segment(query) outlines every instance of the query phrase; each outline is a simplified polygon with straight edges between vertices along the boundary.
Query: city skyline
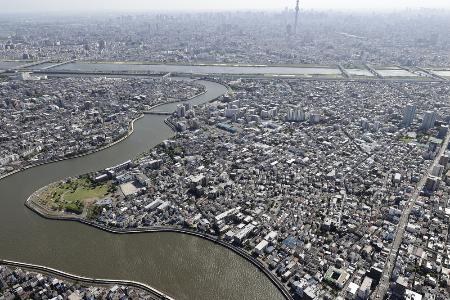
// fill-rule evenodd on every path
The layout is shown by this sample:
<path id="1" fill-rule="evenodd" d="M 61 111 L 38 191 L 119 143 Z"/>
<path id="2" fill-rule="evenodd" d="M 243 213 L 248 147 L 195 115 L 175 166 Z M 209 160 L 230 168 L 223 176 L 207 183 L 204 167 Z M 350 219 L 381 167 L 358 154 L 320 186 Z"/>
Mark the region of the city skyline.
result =
<path id="1" fill-rule="evenodd" d="M 238 10 L 281 10 L 287 7 L 291 8 L 295 8 L 295 1 L 285 0 L 267 0 L 257 1 L 253 0 L 243 1 L 231 0 L 227 1 L 221 0 L 216 1 L 196 0 L 185 1 L 177 0 L 168 0 L 163 3 L 159 2 L 151 1 L 132 0 L 128 1 L 112 0 L 113 1 L 100 0 L 86 1 L 88 0 L 70 1 L 43 0 L 38 5 L 35 1 L 27 0 L 18 0 L 13 2 L 2 3 L 2 13 L 9 13 L 75 12 L 84 11 L 102 12 L 119 11 L 208 11 L 229 10 L 233 11 Z M 389 10 L 431 8 L 441 8 L 450 9 L 450 2 L 443 0 L 435 0 L 425 1 L 421 0 L 405 1 L 407 0 L 391 1 L 384 0 L 378 1 L 365 1 L 345 0 L 339 1 L 323 0 L 319 2 L 311 0 L 303 0 L 300 4 L 301 9 L 326 10 Z"/>
<path id="2" fill-rule="evenodd" d="M 235 300 L 386 300 L 391 299 L 450 300 L 450 8 L 450 0 L 413 1 L 318 0 L 164 0 L 57 0 L 2 0 L 0 22 L 0 300 L 26 299 Z"/>

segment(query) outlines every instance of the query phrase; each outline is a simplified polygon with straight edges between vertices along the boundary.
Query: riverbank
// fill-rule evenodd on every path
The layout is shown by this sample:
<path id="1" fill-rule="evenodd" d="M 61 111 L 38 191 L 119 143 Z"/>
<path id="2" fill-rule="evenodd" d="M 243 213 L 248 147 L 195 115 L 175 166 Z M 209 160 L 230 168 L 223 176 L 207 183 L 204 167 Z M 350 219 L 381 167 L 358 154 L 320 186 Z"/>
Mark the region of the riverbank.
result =
<path id="1" fill-rule="evenodd" d="M 230 67 L 256 67 L 254 68 L 263 67 L 282 67 L 305 68 L 311 67 L 318 68 L 332 68 L 336 66 L 332 65 L 310 64 L 256 64 L 234 63 L 221 63 L 210 61 L 212 62 L 196 62 L 192 63 L 182 62 L 169 62 L 147 61 L 101 61 L 81 60 L 77 63 L 96 64 L 115 64 L 120 65 L 124 64 L 129 65 L 162 65 L 185 66 L 207 66 Z"/>
<path id="2" fill-rule="evenodd" d="M 112 234 L 129 234 L 146 233 L 171 232 L 185 234 L 201 238 L 222 246 L 232 251 L 249 262 L 260 270 L 276 287 L 286 299 L 292 299 L 292 297 L 287 289 L 276 276 L 269 271 L 263 264 L 249 253 L 242 249 L 219 239 L 219 237 L 198 232 L 183 228 L 171 227 L 166 226 L 162 227 L 155 227 L 132 229 L 133 230 L 123 229 L 111 228 L 83 218 L 79 216 L 63 214 L 64 215 L 55 214 L 49 211 L 34 200 L 35 197 L 41 190 L 47 187 L 43 187 L 29 196 L 25 203 L 25 206 L 42 217 L 50 220 L 71 221 L 76 221 Z M 209 99 L 209 102 L 215 101 L 217 98 Z M 153 109 L 163 104 L 152 106 Z M 227 91 L 230 91 L 230 87 L 226 85 Z M 168 123 L 166 118 L 165 123 L 173 129 Z M 219 82 L 215 81 L 213 82 L 224 84 Z M 176 102 L 184 102 L 182 100 Z"/>
<path id="3" fill-rule="evenodd" d="M 364 82 L 393 82 L 416 83 L 447 82 L 450 78 L 442 77 L 442 79 L 436 79 L 432 77 L 408 76 L 410 77 L 395 77 L 397 76 L 379 78 L 375 76 L 352 76 L 352 78 L 348 78 L 340 74 L 325 75 L 323 74 L 291 74 L 261 73 L 216 73 L 212 72 L 207 74 L 205 73 L 179 72 L 170 72 L 171 76 L 183 78 L 194 78 L 201 79 L 208 75 L 231 79 L 252 79 L 256 80 L 267 79 L 292 80 L 311 81 L 317 81 Z M 51 70 L 37 71 L 32 71 L 36 74 L 41 74 L 49 76 L 100 76 L 133 77 L 161 77 L 169 72 L 161 73 L 152 73 L 145 71 L 88 71 L 66 70 Z"/>
<path id="4" fill-rule="evenodd" d="M 32 164 L 1 176 L 0 175 L 0 180 L 4 179 L 17 173 L 20 172 L 33 168 L 48 164 L 51 164 L 67 160 L 78 158 L 96 153 L 114 146 L 115 145 L 123 141 L 129 137 L 134 131 L 134 123 L 138 120 L 144 117 L 144 114 L 141 114 L 130 122 L 128 126 L 128 131 L 126 135 L 115 141 L 111 143 L 94 150 L 81 154 L 69 157 L 65 157 L 60 159 L 53 160 L 35 164 Z"/>
<path id="5" fill-rule="evenodd" d="M 107 149 L 123 141 L 129 137 L 134 131 L 134 123 L 138 120 L 144 117 L 144 113 L 135 118 L 129 123 L 128 127 L 128 131 L 126 135 L 115 141 L 111 143 L 94 150 L 84 153 L 75 155 L 70 157 L 66 157 L 59 159 L 29 165 L 25 167 L 21 168 L 9 173 L 0 176 L 0 181 L 19 172 L 25 171 L 26 170 L 44 165 L 51 164 L 63 161 L 82 157 L 90 155 Z"/>
<path id="6" fill-rule="evenodd" d="M 16 268 L 20 268 L 26 270 L 43 274 L 44 275 L 49 275 L 57 277 L 64 280 L 69 281 L 86 284 L 86 285 L 105 286 L 121 285 L 136 288 L 146 292 L 156 297 L 161 300 L 176 300 L 156 289 L 144 284 L 138 282 L 122 280 L 98 279 L 89 278 L 76 275 L 64 272 L 54 269 L 43 266 L 36 265 L 12 261 L 4 260 L 0 259 L 0 265 Z"/>
<path id="7" fill-rule="evenodd" d="M 127 134 L 115 141 L 111 143 L 96 149 L 89 151 L 85 153 L 79 154 L 69 157 L 65 157 L 60 159 L 52 160 L 40 163 L 32 164 L 5 174 L 0 176 L 0 181 L 19 172 L 44 165 L 82 157 L 90 155 L 107 149 L 114 146 L 119 143 L 123 141 L 133 134 L 134 130 L 134 126 L 135 122 L 144 117 L 147 112 L 145 111 L 140 114 L 140 115 L 129 122 Z M 183 99 L 179 99 L 174 101 L 162 103 L 157 104 L 150 107 L 149 111 L 154 109 L 160 106 L 168 104 L 190 101 L 207 93 L 208 91 L 206 86 L 204 91 L 189 98 Z"/>
<path id="8" fill-rule="evenodd" d="M 163 117 L 146 117 L 136 124 L 136 132 L 122 144 L 99 153 L 79 159 L 53 164 L 18 174 L 0 182 L 4 193 L 2 209 L 0 213 L 4 230 L 0 231 L 0 239 L 3 245 L 0 249 L 0 256 L 5 259 L 28 262 L 78 274 L 85 274 L 93 278 L 127 278 L 150 285 L 167 292 L 179 299 L 286 299 L 264 272 L 256 271 L 254 265 L 246 259 L 232 251 L 196 234 L 189 234 L 170 233 L 165 229 L 150 235 L 116 234 L 112 236 L 91 226 L 85 226 L 80 222 L 52 222 L 33 212 L 23 205 L 24 200 L 35 191 L 51 182 L 56 182 L 63 178 L 72 177 L 102 169 L 139 155 L 173 135 L 163 123 Z M 200 83 L 206 86 L 209 91 L 205 96 L 195 99 L 193 104 L 199 105 L 218 98 L 227 92 L 226 87 L 205 81 Z M 165 128 L 164 134 L 155 134 L 156 128 L 160 129 Z M 161 110 L 171 111 L 174 105 L 170 105 Z M 98 256 L 85 255 L 86 251 Z M 29 251 L 35 247 L 41 251 Z"/>
<path id="9" fill-rule="evenodd" d="M 183 228 L 165 226 L 161 227 L 154 227 L 130 229 L 124 229 L 108 227 L 89 220 L 78 217 L 77 216 L 65 215 L 58 216 L 53 214 L 48 214 L 45 209 L 41 209 L 40 205 L 31 200 L 33 196 L 32 194 L 25 203 L 25 206 L 45 219 L 63 221 L 75 221 L 112 234 L 132 234 L 155 233 L 169 232 L 185 234 L 201 238 L 217 244 L 230 250 L 248 261 L 257 268 L 274 284 L 284 297 L 286 299 L 293 300 L 293 298 L 287 289 L 275 275 L 269 271 L 265 265 L 243 249 L 239 248 L 220 239 L 219 237 Z"/>
<path id="10" fill-rule="evenodd" d="M 336 69 L 338 65 L 336 64 L 306 64 L 296 63 L 288 64 L 284 63 L 272 64 L 242 63 L 223 63 L 212 61 L 188 62 L 143 61 L 114 61 L 104 60 L 100 61 L 86 60 L 79 60 L 67 61 L 57 60 L 41 61 L 41 62 L 29 60 L 23 60 L 5 59 L 0 61 L 1 62 L 19 63 L 18 67 L 22 67 L 31 63 L 40 63 L 38 64 L 47 63 L 64 64 L 75 63 L 83 64 L 102 65 L 112 64 L 113 65 L 151 65 L 186 66 L 219 67 L 248 67 L 252 68 L 273 67 L 296 68 L 311 68 L 326 69 L 331 68 Z M 422 68 L 431 69 L 436 71 L 449 70 L 450 67 L 431 65 L 419 67 Z M 391 64 L 383 64 L 374 66 L 378 69 L 382 69 L 397 68 L 399 65 Z M 347 65 L 345 64 L 342 66 L 346 69 L 360 69 L 365 67 L 361 64 L 351 64 Z M 49 69 L 56 67 L 57 65 L 50 67 Z"/>

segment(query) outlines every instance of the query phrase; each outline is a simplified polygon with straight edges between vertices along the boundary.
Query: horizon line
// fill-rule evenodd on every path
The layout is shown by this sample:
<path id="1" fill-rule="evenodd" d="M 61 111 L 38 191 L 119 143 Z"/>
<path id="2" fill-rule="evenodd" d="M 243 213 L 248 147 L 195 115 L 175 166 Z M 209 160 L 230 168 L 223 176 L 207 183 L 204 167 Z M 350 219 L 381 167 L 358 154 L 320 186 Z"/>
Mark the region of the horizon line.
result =
<path id="1" fill-rule="evenodd" d="M 222 12 L 231 13 L 247 12 L 245 13 L 258 12 L 262 12 L 281 13 L 287 11 L 294 11 L 294 8 L 286 8 L 280 9 L 271 8 L 261 9 L 252 9 L 248 8 L 232 9 L 193 9 L 189 10 L 183 9 L 160 9 L 156 10 L 148 9 L 91 9 L 93 10 L 85 9 L 78 9 L 66 10 L 62 9 L 29 11 L 25 10 L 5 11 L 0 11 L 0 15 L 29 15 L 52 14 L 63 14 L 74 15 L 82 13 L 97 14 L 121 14 L 125 13 L 132 14 L 149 14 L 172 13 L 218 13 Z M 438 11 L 443 13 L 450 12 L 450 7 L 404 7 L 402 8 L 355 8 L 351 9 L 329 8 L 309 8 L 299 10 L 302 12 L 336 12 L 343 13 L 347 12 L 352 13 L 359 12 L 357 13 L 391 12 L 414 11 L 419 11 L 423 10 L 430 11 Z"/>

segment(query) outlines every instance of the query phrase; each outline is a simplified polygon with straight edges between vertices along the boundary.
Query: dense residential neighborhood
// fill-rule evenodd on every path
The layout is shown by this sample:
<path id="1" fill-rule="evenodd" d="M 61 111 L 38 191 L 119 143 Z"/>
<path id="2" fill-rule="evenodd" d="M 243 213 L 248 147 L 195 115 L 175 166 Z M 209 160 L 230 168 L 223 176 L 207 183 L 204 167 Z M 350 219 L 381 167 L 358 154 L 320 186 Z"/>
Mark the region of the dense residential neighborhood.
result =
<path id="1" fill-rule="evenodd" d="M 390 272 L 403 283 L 403 289 L 392 288 L 391 294 L 431 293 L 439 299 L 446 299 L 449 271 L 447 267 L 447 234 L 440 234 L 442 227 L 447 231 L 447 202 L 444 197 L 449 156 L 447 152 L 450 105 L 448 99 L 450 85 L 439 83 L 333 82 L 269 80 L 236 80 L 227 82 L 232 90 L 217 101 L 203 106 L 180 104 L 167 121 L 179 132 L 176 137 L 161 144 L 136 160 L 126 162 L 91 175 L 92 182 L 111 182 L 118 188 L 92 205 L 89 217 L 93 222 L 111 228 L 128 229 L 162 227 L 182 228 L 215 236 L 237 247 L 242 248 L 259 260 L 289 288 L 293 295 L 310 299 L 321 297 L 367 298 L 380 283 L 383 274 Z M 402 212 L 411 204 L 413 208 L 394 270 L 390 270 L 388 261 L 400 227 Z M 405 259 L 414 265 L 408 267 L 401 262 Z M 419 254 L 421 262 L 410 256 Z M 437 245 L 442 253 L 434 253 Z"/>
<path id="2" fill-rule="evenodd" d="M 4 265 L 0 265 L 0 300 L 31 299 L 50 299 L 55 300 L 66 299 L 71 300 L 94 299 L 106 299 L 110 300 L 123 299 L 137 299 L 156 300 L 160 299 L 145 291 L 130 287 L 116 285 L 106 286 L 89 286 L 88 284 L 73 282 L 63 279 L 35 272 L 31 272 L 21 268 L 15 268 Z"/>
<path id="3" fill-rule="evenodd" d="M 69 300 L 114 299 L 173 299 L 158 290 L 161 286 L 179 299 L 396 300 L 450 300 L 450 130 L 450 11 L 431 8 L 365 12 L 302 9 L 302 1 L 291 1 L 297 5 L 276 11 L 206 11 L 104 12 L 96 14 L 11 14 L 0 11 L 0 300 L 33 299 Z M 114 278 L 132 277 L 135 281 L 90 279 L 23 262 L 53 265 L 76 272 Z"/>
<path id="4" fill-rule="evenodd" d="M 15 80 L 0 83 L 0 116 L 2 123 L 0 130 L 0 176 L 27 166 L 66 158 L 95 151 L 116 141 L 128 134 L 130 122 L 155 105 L 191 98 L 203 92 L 205 88 L 201 85 L 168 79 L 110 78 L 51 78 L 37 81 Z"/>
<path id="5" fill-rule="evenodd" d="M 98 16 L 67 16 L 51 15 L 43 20 L 38 16 L 4 17 L 0 24 L 4 34 L 0 30 L 0 59 L 63 60 L 81 59 L 115 61 L 141 61 L 189 63 L 299 64 L 328 64 L 359 65 L 363 63 L 378 65 L 395 65 L 449 67 L 450 24 L 449 11 L 425 10 L 367 13 L 324 11 L 302 11 L 299 19 L 298 30 L 294 33 L 292 19 L 294 11 L 287 9 L 280 12 L 217 12 L 165 14 L 160 13 L 132 15 L 110 14 Z"/>

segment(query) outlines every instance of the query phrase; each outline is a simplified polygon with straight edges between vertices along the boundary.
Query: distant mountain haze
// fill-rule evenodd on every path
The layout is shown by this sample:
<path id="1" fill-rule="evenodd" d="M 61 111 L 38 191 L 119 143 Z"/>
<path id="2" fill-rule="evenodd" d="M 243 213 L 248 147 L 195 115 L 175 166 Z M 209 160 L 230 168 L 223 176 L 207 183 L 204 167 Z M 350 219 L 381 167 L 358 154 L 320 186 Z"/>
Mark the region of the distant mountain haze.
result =
<path id="1" fill-rule="evenodd" d="M 93 11 L 97 12 L 106 11 L 187 11 L 210 10 L 283 10 L 285 7 L 294 8 L 296 0 L 12 0 L 0 0 L 0 13 L 5 13 L 24 12 L 28 13 L 37 12 L 56 12 L 63 11 L 67 12 L 84 11 Z M 302 9 L 306 9 L 361 10 L 383 10 L 413 8 L 443 8 L 450 9 L 450 0 L 336 0 L 300 0 Z"/>

